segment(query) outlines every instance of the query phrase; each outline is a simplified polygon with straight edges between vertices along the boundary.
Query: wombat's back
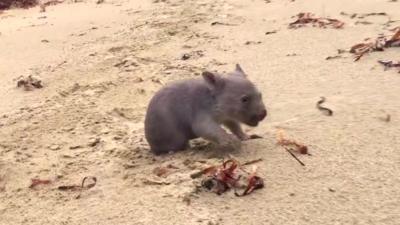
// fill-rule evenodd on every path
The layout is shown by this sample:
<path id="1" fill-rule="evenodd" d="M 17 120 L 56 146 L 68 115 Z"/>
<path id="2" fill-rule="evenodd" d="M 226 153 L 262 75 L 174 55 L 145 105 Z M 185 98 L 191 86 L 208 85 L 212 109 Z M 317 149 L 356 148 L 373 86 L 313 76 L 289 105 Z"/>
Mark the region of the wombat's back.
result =
<path id="1" fill-rule="evenodd" d="M 210 106 L 210 94 L 208 89 L 202 80 L 187 80 L 171 84 L 163 88 L 156 93 L 150 101 L 147 111 L 145 121 L 145 136 L 153 151 L 157 151 L 158 146 L 164 146 L 168 148 L 176 148 L 177 143 L 172 140 L 182 140 L 180 144 L 186 144 L 187 140 L 192 139 L 196 137 L 193 132 L 191 124 L 196 113 L 200 110 L 207 110 Z"/>

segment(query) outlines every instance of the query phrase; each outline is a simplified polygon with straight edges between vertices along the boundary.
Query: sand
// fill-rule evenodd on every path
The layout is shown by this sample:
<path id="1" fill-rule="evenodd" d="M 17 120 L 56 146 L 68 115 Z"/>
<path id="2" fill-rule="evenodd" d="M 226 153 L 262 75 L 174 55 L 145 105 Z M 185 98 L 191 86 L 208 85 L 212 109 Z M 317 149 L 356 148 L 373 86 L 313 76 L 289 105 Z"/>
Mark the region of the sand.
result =
<path id="1" fill-rule="evenodd" d="M 337 56 L 337 49 L 347 49 L 369 37 L 374 39 L 379 33 L 392 34 L 390 29 L 400 25 L 399 21 L 384 25 L 389 20 L 400 20 L 400 2 L 369 0 L 358 1 L 298 0 L 267 1 L 259 0 L 167 0 L 161 1 L 139 0 L 122 1 L 108 0 L 101 4 L 90 1 L 77 2 L 69 1 L 48 8 L 41 14 L 39 8 L 6 10 L 0 14 L 0 153 L 0 224 L 220 224 L 398 224 L 400 220 L 400 152 L 400 75 L 393 69 L 385 71 L 376 60 L 400 60 L 398 48 L 371 53 L 354 63 L 350 53 L 341 54 L 341 58 L 325 60 L 328 56 Z M 144 138 L 143 122 L 148 101 L 159 88 L 173 81 L 197 77 L 205 69 L 223 72 L 233 69 L 238 62 L 262 91 L 269 113 L 268 118 L 255 128 L 246 128 L 248 133 L 260 135 L 264 138 L 245 142 L 242 150 L 231 154 L 240 161 L 263 158 L 258 164 L 258 174 L 265 179 L 265 187 L 239 199 L 231 191 L 219 196 L 198 188 L 201 179 L 192 179 L 188 176 L 199 168 L 219 163 L 213 148 L 203 141 L 196 141 L 190 150 L 167 156 L 153 156 Z M 311 12 L 321 16 L 340 19 L 346 23 L 343 29 L 308 27 L 288 30 L 288 25 L 299 12 Z M 307 145 L 311 154 L 298 156 L 307 166 L 301 166 L 281 147 L 276 145 L 276 132 L 282 128 L 287 135 Z M 97 176 L 97 185 L 82 192 L 78 200 L 76 191 L 59 191 L 57 186 L 79 184 L 84 176 Z M 16 78 L 31 75 L 40 77 L 44 87 L 30 91 L 16 88 Z M 322 95 L 327 98 L 325 105 L 335 112 L 330 118 L 314 107 Z M 342 14 L 384 12 L 389 16 L 370 16 L 363 18 L 351 18 Z M 51 179 L 51 184 L 28 188 L 32 178 Z M 173 164 L 167 177 L 157 177 L 152 170 Z M 181 59 L 184 53 L 192 56 L 186 60 Z M 356 21 L 369 21 L 365 25 Z M 223 23 L 212 26 L 213 21 Z M 388 114 L 390 122 L 384 121 Z"/>

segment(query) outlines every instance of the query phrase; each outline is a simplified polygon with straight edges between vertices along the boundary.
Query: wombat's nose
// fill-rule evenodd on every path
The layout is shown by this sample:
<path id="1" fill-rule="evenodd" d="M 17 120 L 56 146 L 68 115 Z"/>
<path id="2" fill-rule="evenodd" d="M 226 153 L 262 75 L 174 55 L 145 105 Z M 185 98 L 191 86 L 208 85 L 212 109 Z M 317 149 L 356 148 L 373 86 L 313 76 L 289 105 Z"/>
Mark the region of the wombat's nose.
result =
<path id="1" fill-rule="evenodd" d="M 267 112 L 264 108 L 264 111 L 263 109 L 259 115 L 259 119 L 260 121 L 264 119 L 267 115 Z"/>

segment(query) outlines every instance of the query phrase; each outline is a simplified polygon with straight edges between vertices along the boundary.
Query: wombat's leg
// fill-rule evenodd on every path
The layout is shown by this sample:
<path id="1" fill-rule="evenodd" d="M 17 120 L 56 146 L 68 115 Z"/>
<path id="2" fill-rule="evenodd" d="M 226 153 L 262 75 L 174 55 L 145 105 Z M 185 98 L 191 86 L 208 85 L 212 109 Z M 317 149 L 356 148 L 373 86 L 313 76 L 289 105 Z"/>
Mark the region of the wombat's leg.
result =
<path id="1" fill-rule="evenodd" d="M 184 150 L 188 148 L 189 144 L 188 145 L 188 140 L 185 136 L 180 134 L 176 132 L 171 132 L 170 135 L 164 137 L 151 144 L 150 143 L 151 149 L 151 151 L 156 154 L 162 154 L 171 152 L 175 152 Z"/>
<path id="2" fill-rule="evenodd" d="M 243 132 L 243 131 L 239 123 L 234 121 L 228 121 L 224 122 L 224 125 L 234 134 L 241 140 L 246 140 L 250 139 L 250 136 Z"/>
<path id="3" fill-rule="evenodd" d="M 205 117 L 200 117 L 196 120 L 194 121 L 193 126 L 193 130 L 196 135 L 212 142 L 219 144 L 222 148 L 226 148 L 234 150 L 239 150 L 241 147 L 241 143 L 239 139 L 235 136 L 227 133 L 226 132 L 225 130 L 221 128 L 221 126 L 210 117 L 208 116 L 203 116 Z"/>

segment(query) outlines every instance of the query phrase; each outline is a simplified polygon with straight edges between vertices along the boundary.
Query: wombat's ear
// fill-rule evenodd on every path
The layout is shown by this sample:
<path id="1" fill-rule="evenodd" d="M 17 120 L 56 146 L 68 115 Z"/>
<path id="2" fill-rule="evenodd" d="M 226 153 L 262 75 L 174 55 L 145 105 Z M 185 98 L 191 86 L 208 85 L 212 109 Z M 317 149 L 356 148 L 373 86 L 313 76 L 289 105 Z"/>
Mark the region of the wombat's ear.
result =
<path id="1" fill-rule="evenodd" d="M 245 77 L 246 77 L 246 74 L 245 73 L 239 64 L 236 64 L 235 71 L 236 72 L 233 74 L 238 75 Z"/>
<path id="2" fill-rule="evenodd" d="M 203 77 L 206 82 L 210 87 L 215 88 L 222 86 L 223 82 L 223 78 L 220 76 L 218 74 L 207 71 L 204 71 L 202 74 Z"/>

